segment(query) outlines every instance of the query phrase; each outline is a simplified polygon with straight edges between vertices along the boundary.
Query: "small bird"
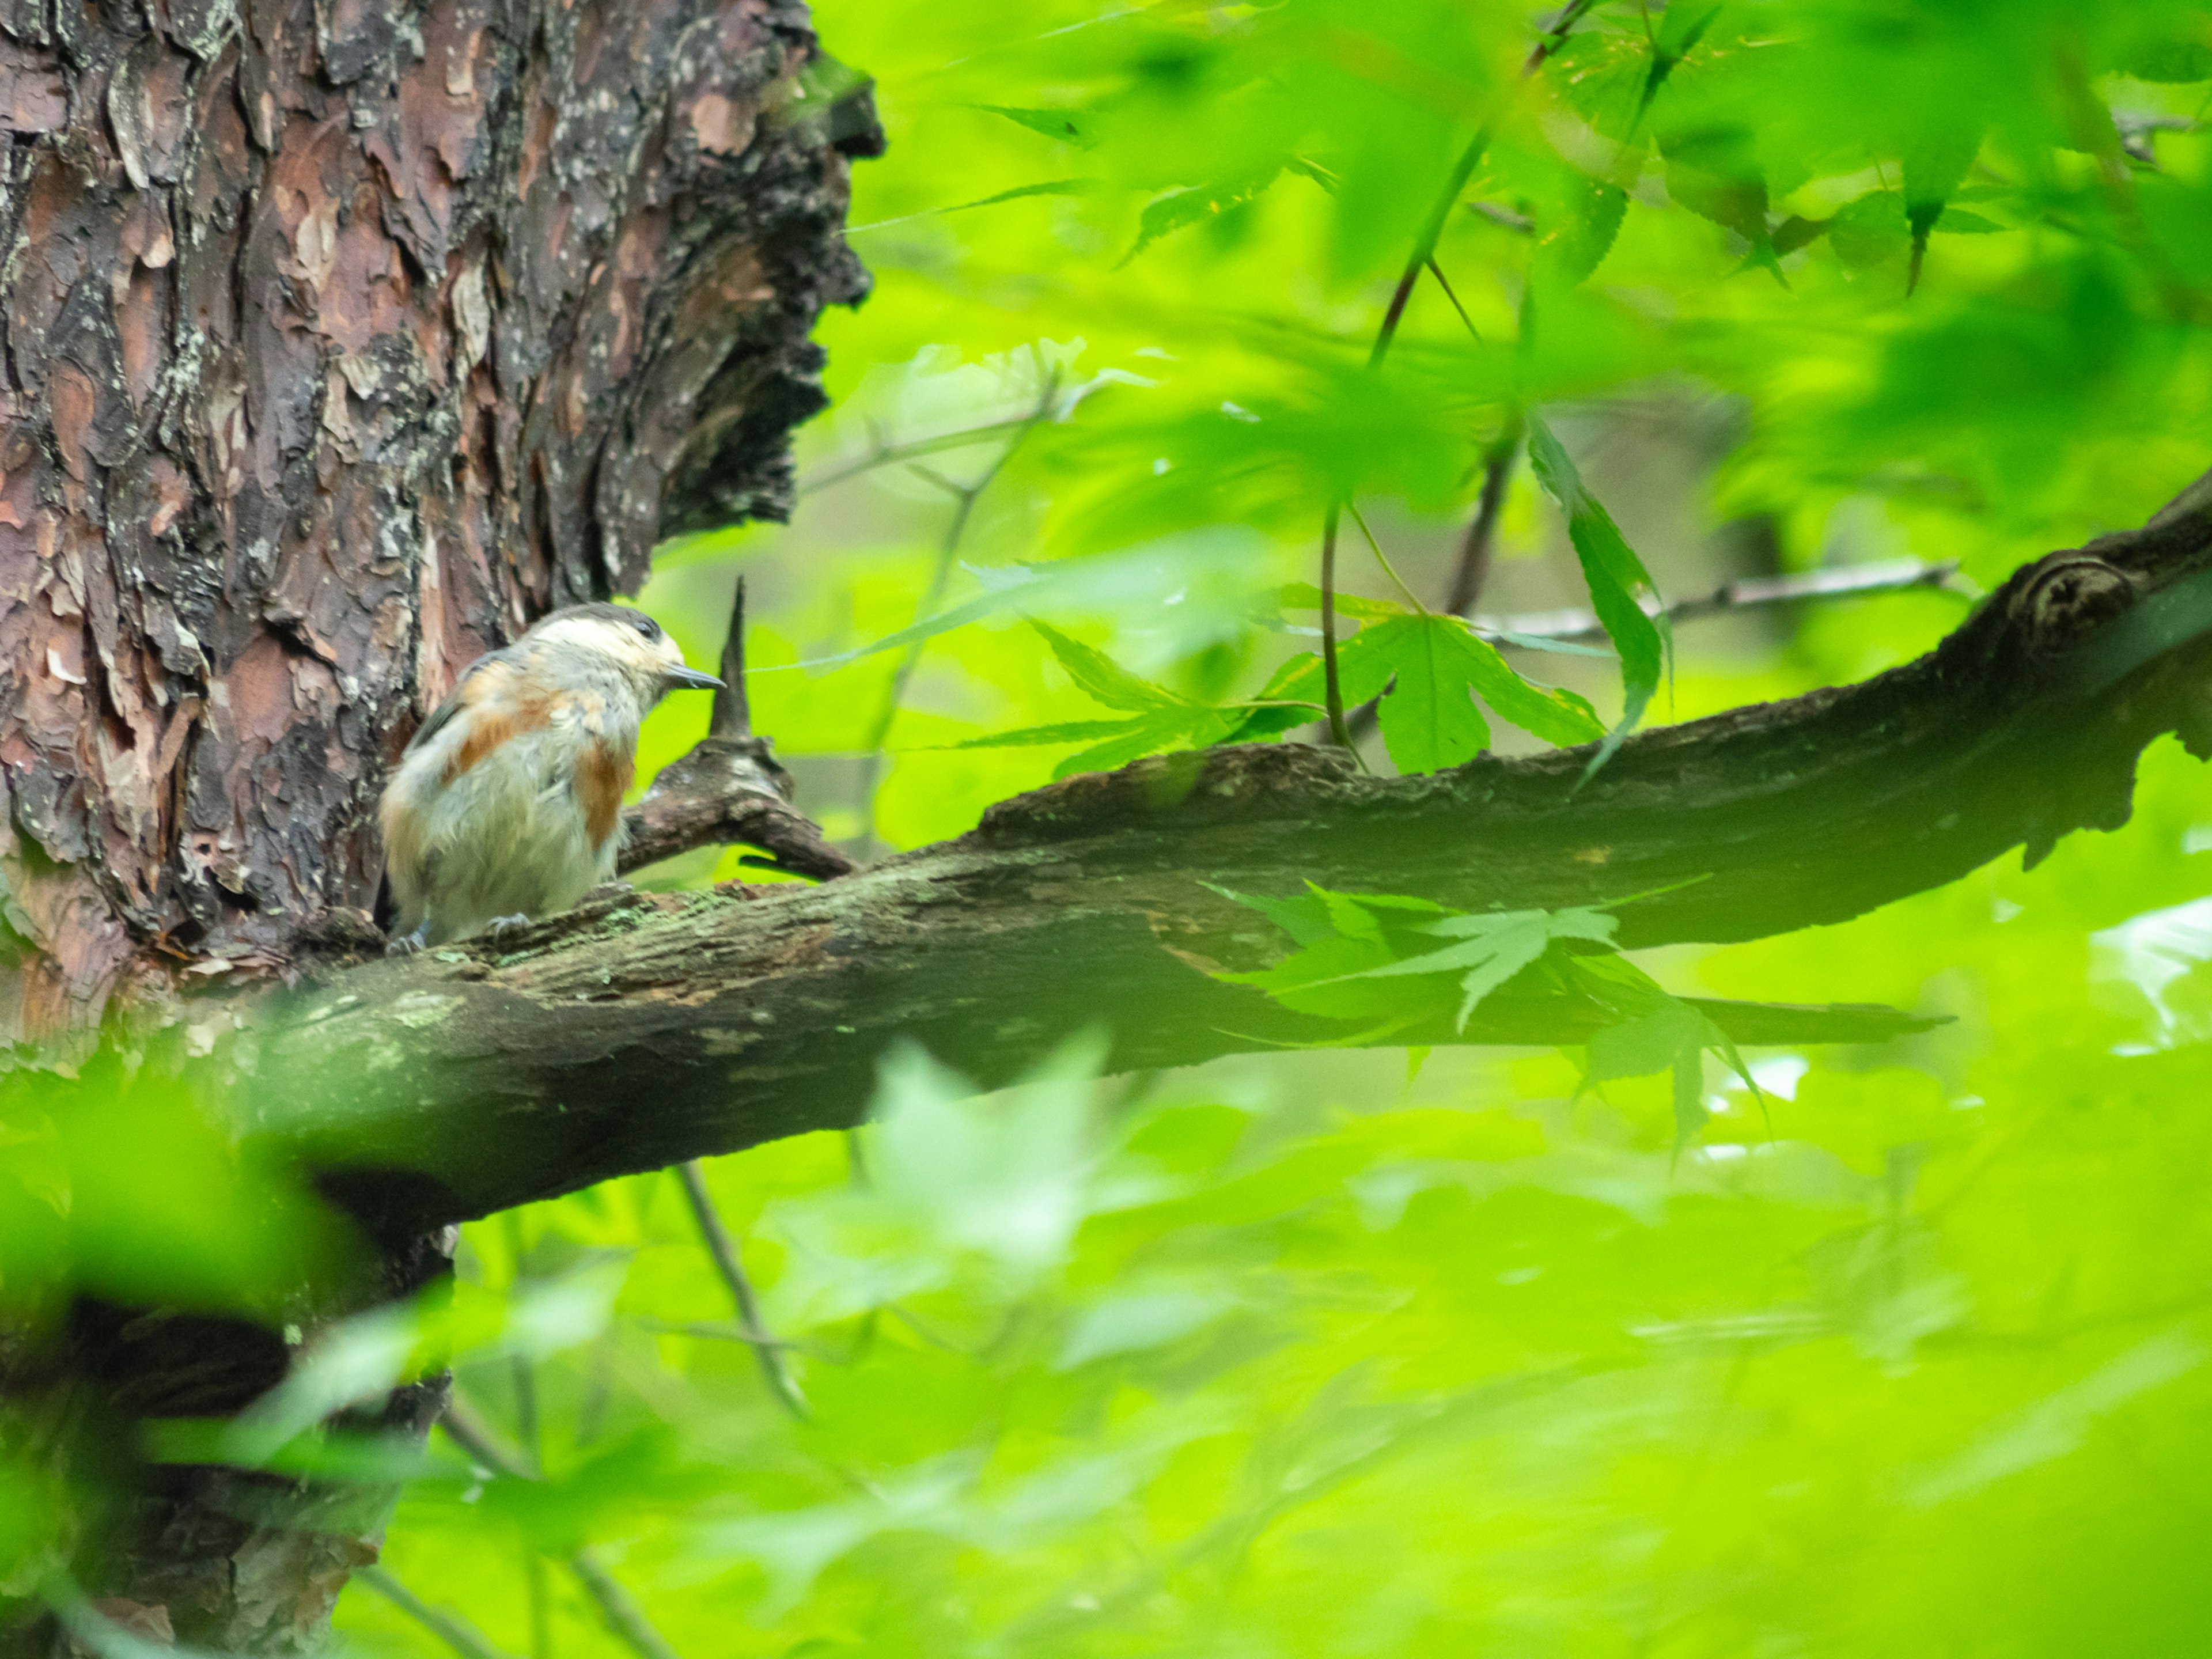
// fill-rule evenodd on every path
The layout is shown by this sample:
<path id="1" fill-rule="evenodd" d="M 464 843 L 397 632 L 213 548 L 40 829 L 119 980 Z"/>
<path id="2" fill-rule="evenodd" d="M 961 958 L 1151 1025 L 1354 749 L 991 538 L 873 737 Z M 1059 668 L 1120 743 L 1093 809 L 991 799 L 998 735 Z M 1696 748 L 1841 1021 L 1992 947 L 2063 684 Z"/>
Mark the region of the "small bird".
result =
<path id="1" fill-rule="evenodd" d="M 648 614 L 609 603 L 564 607 L 539 620 L 514 644 L 477 659 L 410 742 L 380 802 L 386 868 L 377 912 L 399 949 L 417 948 L 562 911 L 614 875 L 622 841 L 621 802 L 633 779 L 640 723 L 665 691 L 675 688 L 721 689 L 722 680 L 685 665 L 680 649 Z"/>

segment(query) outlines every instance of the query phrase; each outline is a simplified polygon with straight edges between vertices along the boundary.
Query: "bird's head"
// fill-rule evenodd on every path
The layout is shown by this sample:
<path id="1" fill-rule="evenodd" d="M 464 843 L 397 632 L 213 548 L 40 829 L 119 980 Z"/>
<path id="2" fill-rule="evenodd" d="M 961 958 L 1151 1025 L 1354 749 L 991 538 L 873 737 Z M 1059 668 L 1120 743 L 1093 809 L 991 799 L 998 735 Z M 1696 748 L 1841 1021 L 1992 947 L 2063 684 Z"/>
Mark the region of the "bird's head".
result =
<path id="1" fill-rule="evenodd" d="M 642 611 L 602 602 L 567 607 L 544 617 L 526 633 L 523 642 L 556 659 L 572 657 L 600 672 L 613 672 L 629 680 L 641 708 L 649 708 L 667 690 L 690 688 L 719 690 L 725 684 L 714 676 L 687 666 L 678 647 L 655 620 Z"/>

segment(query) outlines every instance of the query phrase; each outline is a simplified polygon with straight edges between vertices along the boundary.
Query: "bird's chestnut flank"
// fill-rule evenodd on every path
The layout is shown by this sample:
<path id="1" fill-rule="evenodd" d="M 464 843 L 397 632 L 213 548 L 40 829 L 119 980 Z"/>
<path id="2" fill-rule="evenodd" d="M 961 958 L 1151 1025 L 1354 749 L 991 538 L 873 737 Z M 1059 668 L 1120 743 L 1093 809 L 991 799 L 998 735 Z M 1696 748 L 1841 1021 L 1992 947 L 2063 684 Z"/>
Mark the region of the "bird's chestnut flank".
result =
<path id="1" fill-rule="evenodd" d="M 477 659 L 410 742 L 380 802 L 386 865 L 377 914 L 399 947 L 429 945 L 565 909 L 615 873 L 622 838 L 622 802 L 634 776 L 635 748 L 642 718 L 668 689 L 719 689 L 721 680 L 687 666 L 678 647 L 648 614 L 610 604 L 584 604 L 549 613 L 512 645 Z"/>

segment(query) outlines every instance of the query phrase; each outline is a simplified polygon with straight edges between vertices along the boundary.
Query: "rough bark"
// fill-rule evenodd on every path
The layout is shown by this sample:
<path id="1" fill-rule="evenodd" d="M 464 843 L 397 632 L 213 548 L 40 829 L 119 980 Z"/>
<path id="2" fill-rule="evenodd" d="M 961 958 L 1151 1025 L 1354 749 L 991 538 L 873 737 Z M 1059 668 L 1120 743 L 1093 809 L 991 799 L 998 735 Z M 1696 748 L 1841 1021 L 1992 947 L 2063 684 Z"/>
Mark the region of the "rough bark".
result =
<path id="1" fill-rule="evenodd" d="M 552 605 L 635 587 L 661 532 L 785 510 L 790 483 L 783 434 L 822 401 L 809 326 L 823 304 L 858 298 L 865 278 L 836 236 L 846 194 L 838 144 L 866 149 L 872 130 L 809 72 L 815 47 L 796 0 L 149 0 L 145 9 L 11 0 L 0 21 L 0 287 L 7 368 L 0 394 L 0 858 L 9 947 L 0 974 L 0 1040 L 65 1060 L 88 1049 L 117 988 L 165 995 L 164 962 L 274 960 L 304 915 L 364 899 L 377 868 L 367 813 L 390 750 L 465 664 Z"/>
<path id="2" fill-rule="evenodd" d="M 82 1065 L 118 1018 L 193 1029 L 191 996 L 289 960 L 304 920 L 367 902 L 377 872 L 370 811 L 389 757 L 467 662 L 556 604 L 635 588 L 661 534 L 785 512 L 791 485 L 785 433 L 822 403 L 811 325 L 823 305 L 859 299 L 866 276 L 842 240 L 847 158 L 879 145 L 863 89 L 847 94 L 792 0 L 0 0 L 0 1064 Z M 201 1468 L 131 1472 L 117 1462 L 76 1568 L 140 1630 L 240 1653 L 311 1647 L 367 1534 L 302 1488 Z M 0 1379 L 58 1456 L 129 1445 L 137 1418 L 234 1410 L 286 1362 L 282 1343 L 251 1327 L 85 1304 L 37 1352 L 0 1334 Z M 420 1237 L 398 1240 L 343 1295 L 379 1301 L 436 1277 L 442 1258 Z M 46 1625 L 0 1636 L 11 1652 L 70 1644 Z M 394 1422 L 422 1416 L 413 1394 L 392 1402 Z"/>
<path id="3" fill-rule="evenodd" d="M 2067 831 L 2125 822 L 2137 754 L 2157 734 L 2177 730 L 2200 757 L 2212 748 L 2212 493 L 2201 486 L 2144 531 L 2050 557 L 2019 573 L 1934 653 L 1867 683 L 1638 735 L 1588 782 L 1585 750 L 1477 762 L 1429 778 L 1361 777 L 1343 751 L 1262 744 L 1144 762 L 1002 802 L 972 834 L 812 890 L 754 887 L 660 896 L 611 892 L 526 933 L 338 972 L 281 1011 L 246 1004 L 234 1062 L 252 1068 L 252 1132 L 288 1146 L 383 1231 L 460 1219 L 608 1177 L 855 1120 L 884 1048 L 908 1037 L 987 1084 L 1006 1081 L 1085 1023 L 1107 1024 L 1117 1067 L 1161 1066 L 1290 1042 L 1342 1039 L 1348 1028 L 1297 1016 L 1205 970 L 1255 966 L 1283 947 L 1268 926 L 1207 885 L 1280 896 L 1310 878 L 1341 890 L 1419 892 L 1469 909 L 1583 904 L 1650 893 L 1620 912 L 1625 945 L 1741 939 L 1843 919 L 1962 875 L 2018 845 L 2038 860 Z M 1495 997 L 1461 1041 L 1554 1042 L 1585 1037 L 1598 1012 Z M 1740 1042 L 1869 1037 L 1897 1029 L 1869 1012 L 1753 1010 L 1736 1014 Z M 1443 1027 L 1393 1034 L 1395 1042 L 1455 1041 Z"/>

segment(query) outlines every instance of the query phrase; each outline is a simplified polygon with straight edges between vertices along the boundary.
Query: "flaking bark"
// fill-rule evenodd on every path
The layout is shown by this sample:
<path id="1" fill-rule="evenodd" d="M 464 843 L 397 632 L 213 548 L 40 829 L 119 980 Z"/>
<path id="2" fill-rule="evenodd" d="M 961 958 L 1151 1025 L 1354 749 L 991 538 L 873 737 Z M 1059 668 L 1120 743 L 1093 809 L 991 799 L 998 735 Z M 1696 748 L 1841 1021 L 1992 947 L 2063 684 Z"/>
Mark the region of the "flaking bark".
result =
<path id="1" fill-rule="evenodd" d="M 555 605 L 635 588 L 664 532 L 784 513 L 790 494 L 785 432 L 822 402 L 809 327 L 823 305 L 859 298 L 866 279 L 841 239 L 847 150 L 878 142 L 862 98 L 839 100 L 795 0 L 173 0 L 137 9 L 15 3 L 0 21 L 0 896 L 9 947 L 0 971 L 0 1042 L 50 1063 L 82 1057 L 113 998 L 166 999 L 178 966 L 274 962 L 307 915 L 365 900 L 377 871 L 368 812 L 391 750 L 467 662 Z"/>
<path id="2" fill-rule="evenodd" d="M 866 276 L 842 240 L 848 157 L 880 146 L 865 93 L 823 58 L 796 0 L 0 0 L 0 1065 L 81 1066 L 110 1029 L 204 1030 L 197 1004 L 290 963 L 304 923 L 367 904 L 378 872 L 371 812 L 390 757 L 467 663 L 556 605 L 635 589 L 660 535 L 787 510 L 788 428 L 822 404 L 811 325 L 823 306 L 858 300 Z M 133 1467 L 137 1418 L 233 1413 L 283 1371 L 284 1342 L 253 1325 L 82 1303 L 40 1342 L 0 1332 L 9 1419 L 106 1499 L 75 1519 L 77 1577 L 140 1632 L 241 1655 L 315 1647 L 348 1568 L 373 1556 L 373 1522 L 292 1482 L 213 1468 Z M 307 1322 L 404 1294 L 446 1270 L 438 1237 L 395 1237 Z M 0 1586 L 1 1653 L 76 1651 L 64 1634 Z M 386 1402 L 391 1423 L 421 1426 L 435 1405 L 418 1389 Z"/>

